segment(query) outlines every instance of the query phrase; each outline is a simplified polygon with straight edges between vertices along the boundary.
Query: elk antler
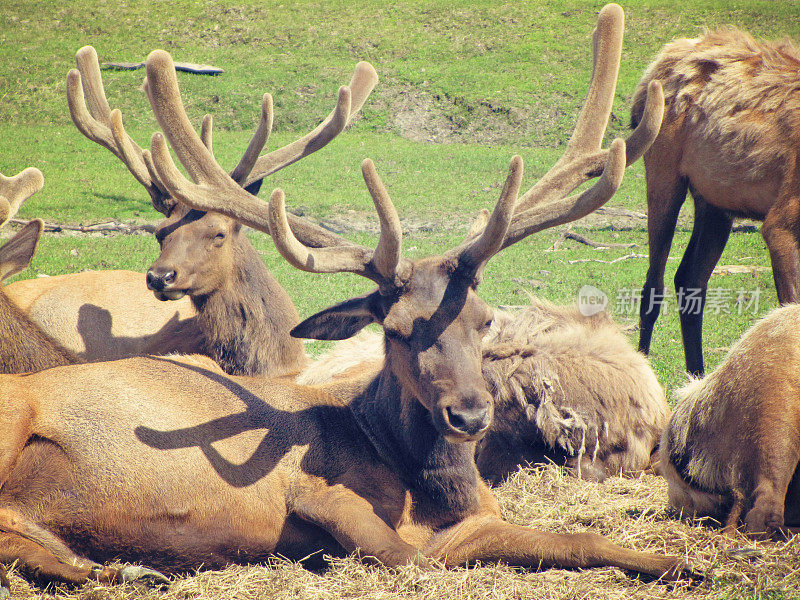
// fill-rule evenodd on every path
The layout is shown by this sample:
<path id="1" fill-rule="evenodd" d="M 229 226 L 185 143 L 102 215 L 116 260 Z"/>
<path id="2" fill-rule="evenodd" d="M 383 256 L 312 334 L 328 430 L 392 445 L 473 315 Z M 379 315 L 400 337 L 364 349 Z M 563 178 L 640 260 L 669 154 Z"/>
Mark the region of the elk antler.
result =
<path id="1" fill-rule="evenodd" d="M 611 198 L 621 183 L 625 167 L 635 162 L 653 142 L 659 131 L 664 108 L 664 98 L 660 83 L 653 81 L 648 89 L 645 113 L 640 124 L 625 142 L 619 139 L 614 141 L 608 150 L 601 149 L 602 138 L 610 115 L 619 67 L 625 14 L 617 4 L 608 4 L 601 10 L 593 37 L 593 71 L 588 93 L 565 153 L 547 173 L 521 197 L 502 247 L 506 247 L 538 231 L 581 218 L 597 209 Z M 589 189 L 579 195 L 564 197 L 583 183 L 599 176 L 599 180 Z"/>
<path id="2" fill-rule="evenodd" d="M 401 229 L 398 215 L 393 204 L 370 159 L 365 159 L 362 164 L 362 172 L 380 220 L 381 232 L 378 244 L 374 252 L 363 246 L 343 246 L 312 249 L 302 244 L 293 233 L 287 218 L 283 191 L 278 189 L 273 192 L 269 207 L 269 225 L 276 248 L 292 265 L 302 270 L 319 273 L 327 272 L 352 272 L 374 280 L 385 293 L 402 285 L 409 275 L 411 263 L 401 256 Z M 464 265 L 473 275 L 499 249 L 513 214 L 522 175 L 522 159 L 518 156 L 513 156 L 510 170 L 501 195 L 482 233 L 472 238 L 455 251 L 460 265 Z"/>
<path id="3" fill-rule="evenodd" d="M 147 77 L 145 86 L 156 116 L 166 136 L 182 164 L 195 182 L 189 181 L 175 167 L 162 136 L 155 133 L 151 144 L 152 158 L 145 150 L 145 159 L 151 161 L 154 170 L 173 196 L 196 210 L 219 212 L 264 232 L 270 232 L 264 203 L 240 188 L 233 179 L 219 165 L 210 151 L 203 145 L 189 122 L 184 110 L 171 57 L 165 51 L 153 51 L 146 61 Z M 355 112 L 360 109 L 377 81 L 377 75 L 371 65 L 362 61 L 356 67 L 351 84 L 340 88 L 336 107 L 325 121 L 306 136 L 280 149 L 259 157 L 245 181 L 246 185 L 280 169 L 321 148 L 341 132 Z M 349 243 L 324 229 L 292 215 L 292 227 L 305 243 L 316 247 Z"/>
<path id="4" fill-rule="evenodd" d="M 37 168 L 29 167 L 13 177 L 7 177 L 0 174 L 0 227 L 4 226 L 9 220 L 15 216 L 23 202 L 41 189 L 45 183 L 42 173 Z"/>

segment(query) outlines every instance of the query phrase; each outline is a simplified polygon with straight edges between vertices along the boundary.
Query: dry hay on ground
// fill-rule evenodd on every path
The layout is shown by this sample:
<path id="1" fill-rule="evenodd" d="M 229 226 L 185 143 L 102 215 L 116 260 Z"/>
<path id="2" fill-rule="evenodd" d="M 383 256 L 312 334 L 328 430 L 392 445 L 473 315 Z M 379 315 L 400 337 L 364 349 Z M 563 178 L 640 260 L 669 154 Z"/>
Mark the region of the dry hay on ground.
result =
<path id="1" fill-rule="evenodd" d="M 57 589 L 54 596 L 74 600 L 132 600 L 136 599 L 199 600 L 303 599 L 308 600 L 363 598 L 376 599 L 481 600 L 510 598 L 624 600 L 651 598 L 675 599 L 760 597 L 765 593 L 774 598 L 800 597 L 800 535 L 786 543 L 752 542 L 743 538 L 733 539 L 722 537 L 714 527 L 680 520 L 667 509 L 665 482 L 649 474 L 636 479 L 612 478 L 601 484 L 578 481 L 554 466 L 531 470 L 521 470 L 496 491 L 507 520 L 554 532 L 596 531 L 627 547 L 658 553 L 682 554 L 710 576 L 705 582 L 692 586 L 685 582 L 674 584 L 641 579 L 615 568 L 600 568 L 583 571 L 551 570 L 536 572 L 491 565 L 463 569 L 426 571 L 413 567 L 392 570 L 375 566 L 366 566 L 352 557 L 335 561 L 329 570 L 314 574 L 294 563 L 278 560 L 267 566 L 233 567 L 220 571 L 206 571 L 192 577 L 177 577 L 168 589 L 150 590 L 118 586 L 108 588 L 90 584 L 78 590 Z M 52 597 L 12 574 L 13 598 L 48 598 Z"/>

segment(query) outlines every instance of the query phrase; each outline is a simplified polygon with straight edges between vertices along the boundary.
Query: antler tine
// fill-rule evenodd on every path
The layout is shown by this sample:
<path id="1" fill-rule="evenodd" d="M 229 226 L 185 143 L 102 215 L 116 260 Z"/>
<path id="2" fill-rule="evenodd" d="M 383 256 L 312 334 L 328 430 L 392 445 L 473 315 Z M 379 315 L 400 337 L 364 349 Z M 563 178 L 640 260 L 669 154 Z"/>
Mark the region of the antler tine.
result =
<path id="1" fill-rule="evenodd" d="M 649 83 L 647 90 L 645 106 L 641 120 L 635 129 L 626 139 L 626 165 L 629 166 L 638 160 L 652 144 L 659 133 L 665 108 L 664 92 L 660 81 L 654 80 Z"/>
<path id="2" fill-rule="evenodd" d="M 362 163 L 362 174 L 379 216 L 381 233 L 378 244 L 371 258 L 371 262 L 376 272 L 386 280 L 394 282 L 401 261 L 402 231 L 399 216 L 382 181 L 379 176 L 372 160 L 366 158 Z"/>
<path id="3" fill-rule="evenodd" d="M 163 213 L 168 212 L 170 205 L 168 195 L 161 184 L 147 168 L 143 158 L 143 151 L 124 130 L 120 110 L 111 110 L 105 95 L 97 54 L 93 47 L 85 46 L 76 53 L 77 69 L 70 70 L 67 77 L 67 94 L 68 104 L 73 122 L 83 135 L 112 152 L 128 169 L 135 178 L 148 192 L 156 209 Z"/>
<path id="4" fill-rule="evenodd" d="M 276 248 L 292 265 L 302 270 L 319 273 L 352 272 L 376 281 L 383 290 L 393 289 L 402 284 L 403 278 L 407 276 L 409 263 L 400 256 L 401 242 L 401 229 L 398 215 L 370 159 L 365 159 L 362 164 L 362 171 L 380 220 L 381 228 L 380 239 L 374 251 L 362 246 L 332 247 L 312 249 L 301 243 L 292 232 L 288 222 L 283 192 L 275 189 L 271 197 L 269 211 L 270 227 Z"/>
<path id="5" fill-rule="evenodd" d="M 601 176 L 592 187 L 580 194 L 552 201 L 546 204 L 540 204 L 522 211 L 517 208 L 502 247 L 507 247 L 532 234 L 542 230 L 579 219 L 596 210 L 612 197 L 622 182 L 626 165 L 626 151 L 625 142 L 618 138 L 611 145 L 607 154 L 607 159 Z"/>
<path id="6" fill-rule="evenodd" d="M 257 128 L 245 152 L 240 161 L 231 173 L 231 177 L 238 183 L 244 187 L 245 180 L 252 170 L 255 165 L 261 151 L 264 147 L 271 133 L 273 124 L 273 102 L 272 97 L 269 93 L 263 95 L 261 117 Z"/>
<path id="7" fill-rule="evenodd" d="M 613 101 L 620 61 L 624 26 L 624 13 L 617 4 L 608 4 L 601 10 L 593 37 L 593 70 L 587 96 L 579 115 L 572 135 L 563 155 L 549 171 L 531 188 L 520 197 L 518 211 L 525 210 L 538 203 L 547 203 L 571 192 L 586 181 L 601 174 L 608 152 L 601 149 L 602 138 L 609 118 Z M 636 152 L 646 143 L 650 136 L 646 126 L 631 135 L 632 149 L 628 164 L 632 163 Z M 648 116 L 648 127 L 655 121 L 651 112 Z M 656 99 L 649 105 L 652 111 Z"/>
<path id="8" fill-rule="evenodd" d="M 44 177 L 40 170 L 30 166 L 15 176 L 9 177 L 0 174 L 0 228 L 15 216 L 23 202 L 41 189 L 44 184 Z"/>
<path id="9" fill-rule="evenodd" d="M 362 61 L 357 64 L 349 85 L 340 88 L 336 107 L 323 122 L 305 136 L 281 148 L 259 157 L 245 181 L 246 186 L 271 174 L 324 147 L 344 129 L 350 120 L 362 107 L 378 80 L 377 72 L 369 63 Z"/>
<path id="10" fill-rule="evenodd" d="M 459 260 L 459 264 L 464 264 L 476 272 L 495 254 L 504 247 L 503 243 L 515 213 L 515 207 L 523 173 L 523 159 L 516 154 L 511 160 L 509 172 L 499 199 L 493 211 L 486 222 L 485 227 L 480 235 L 468 236 L 466 241 L 452 252 Z M 479 215 L 478 222 L 483 219 Z"/>
<path id="11" fill-rule="evenodd" d="M 567 146 L 565 157 L 590 151 L 596 151 L 600 149 L 604 133 L 610 116 L 620 64 L 624 26 L 624 12 L 618 4 L 608 4 L 600 11 L 596 27 L 593 34 L 593 70 L 586 99 L 577 120 L 573 133 Z"/>

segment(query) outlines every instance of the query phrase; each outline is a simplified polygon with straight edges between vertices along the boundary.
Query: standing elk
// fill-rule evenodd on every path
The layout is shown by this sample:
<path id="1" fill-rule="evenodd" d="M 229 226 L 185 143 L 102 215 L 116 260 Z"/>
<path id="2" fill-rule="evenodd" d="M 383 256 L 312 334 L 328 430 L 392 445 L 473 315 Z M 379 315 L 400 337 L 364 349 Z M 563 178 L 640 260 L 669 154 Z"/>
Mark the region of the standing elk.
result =
<path id="1" fill-rule="evenodd" d="M 776 536 L 794 526 L 794 532 L 800 531 L 800 390 L 800 305 L 788 305 L 774 310 L 754 325 L 732 348 L 721 364 L 705 378 L 691 381 L 678 393 L 680 400 L 661 440 L 661 470 L 669 485 L 669 499 L 672 506 L 689 514 L 714 517 L 723 522 L 725 532 L 736 532 L 743 514 L 745 531 L 752 536 Z"/>
<path id="2" fill-rule="evenodd" d="M 800 282 L 800 178 L 797 171 L 800 126 L 800 55 L 790 43 L 776 44 L 756 41 L 743 31 L 728 29 L 709 33 L 698 39 L 681 39 L 666 45 L 645 73 L 633 98 L 632 125 L 636 126 L 644 109 L 646 86 L 655 78 L 663 83 L 667 108 L 659 135 L 644 155 L 646 173 L 650 264 L 642 293 L 640 350 L 647 353 L 664 294 L 664 271 L 680 209 L 689 190 L 694 200 L 695 214 L 693 232 L 674 280 L 688 372 L 697 375 L 704 371 L 702 348 L 702 316 L 708 280 L 726 244 L 735 217 L 743 216 L 763 220 L 762 234 L 769 250 L 779 303 L 797 302 Z"/>
<path id="3" fill-rule="evenodd" d="M 358 551 L 388 566 L 439 561 L 447 567 L 478 561 L 500 561 L 529 568 L 613 565 L 661 577 L 679 577 L 689 569 L 682 559 L 624 549 L 593 533 L 551 534 L 502 521 L 496 500 L 476 472 L 473 448 L 492 420 L 492 399 L 482 378 L 480 336 L 489 328 L 492 312 L 474 292 L 486 263 L 497 251 L 541 229 L 585 215 L 609 199 L 619 186 L 625 169 L 625 143 L 617 139 L 606 154 L 593 146 L 609 113 L 591 92 L 567 151 L 580 163 L 588 151 L 606 155 L 600 180 L 583 194 L 569 197 L 553 183 L 517 204 L 523 161 L 515 156 L 500 199 L 483 232 L 443 255 L 414 260 L 402 258 L 399 218 L 370 161 L 364 161 L 363 172 L 381 222 L 381 236 L 375 251 L 343 241 L 317 250 L 304 246 L 289 229 L 281 190 L 273 192 L 269 207 L 247 192 L 223 171 L 192 131 L 175 150 L 199 184 L 181 179 L 161 134 L 153 135 L 153 165 L 173 196 L 205 203 L 212 198 L 247 214 L 264 230 L 271 230 L 280 252 L 293 264 L 312 271 L 356 272 L 379 284 L 376 291 L 320 312 L 294 328 L 293 334 L 342 339 L 376 320 L 384 330 L 387 360 L 379 375 L 362 385 L 337 390 L 347 403 L 320 390 L 277 380 L 223 375 L 156 356 L 56 368 L 25 376 L 1 375 L 0 434 L 0 559 L 48 581 L 120 580 L 126 573 L 77 555 L 140 560 L 171 571 L 263 560 L 275 552 L 291 558 Z M 608 86 L 606 44 L 620 33 L 623 16 L 620 7 L 611 4 L 601 11 L 595 36 L 598 58 L 591 90 Z M 159 64 L 171 59 L 159 50 L 147 57 L 148 83 L 153 95 L 160 96 Z"/>
<path id="4" fill-rule="evenodd" d="M 125 271 L 91 272 L 18 282 L 9 286 L 8 295 L 62 343 L 90 360 L 106 360 L 141 354 L 202 353 L 211 356 L 230 374 L 277 376 L 301 370 L 306 362 L 302 344 L 287 333 L 300 320 L 291 300 L 260 259 L 237 222 L 214 212 L 194 211 L 173 200 L 143 155 L 143 151 L 124 130 L 120 110 L 111 110 L 105 97 L 96 51 L 88 45 L 77 52 L 76 67 L 67 76 L 67 94 L 73 122 L 84 135 L 115 154 L 150 194 L 153 206 L 166 217 L 155 231 L 162 253 L 147 274 L 147 292 L 143 275 Z M 325 146 L 340 133 L 365 102 L 377 81 L 377 74 L 369 63 L 358 63 L 349 86 L 340 88 L 336 109 L 310 133 L 284 147 L 259 156 L 269 136 L 273 119 L 271 95 L 264 95 L 259 126 L 231 177 L 247 190 L 256 194 L 264 178 Z M 310 223 L 303 226 L 308 243 L 319 245 L 331 242 L 327 231 Z M 212 119 L 206 115 L 201 134 L 204 145 L 212 147 Z M 153 292 L 161 300 L 178 300 L 174 306 L 154 301 Z M 192 304 L 180 299 L 187 294 Z"/>

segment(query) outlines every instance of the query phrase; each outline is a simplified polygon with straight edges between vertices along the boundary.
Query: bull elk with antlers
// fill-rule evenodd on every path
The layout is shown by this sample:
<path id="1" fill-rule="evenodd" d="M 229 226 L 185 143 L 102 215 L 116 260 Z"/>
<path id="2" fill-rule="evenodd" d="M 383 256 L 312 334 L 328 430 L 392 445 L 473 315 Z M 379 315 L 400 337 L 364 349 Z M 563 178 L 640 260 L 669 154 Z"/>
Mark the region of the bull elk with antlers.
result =
<path id="1" fill-rule="evenodd" d="M 77 555 L 143 561 L 171 570 L 263 560 L 274 552 L 293 558 L 357 551 L 388 565 L 440 561 L 446 566 L 498 560 L 525 567 L 614 565 L 657 576 L 679 577 L 687 567 L 680 558 L 627 550 L 591 533 L 551 534 L 503 522 L 496 501 L 476 472 L 473 447 L 492 420 L 492 402 L 481 373 L 480 338 L 490 325 L 493 311 L 474 292 L 489 258 L 503 248 L 545 227 L 580 217 L 607 201 L 619 186 L 625 169 L 625 142 L 617 139 L 606 153 L 598 149 L 608 112 L 596 96 L 597 88 L 614 88 L 606 76 L 604 46 L 620 34 L 623 16 L 620 7 L 610 4 L 601 12 L 595 37 L 598 55 L 590 93 L 567 152 L 580 163 L 588 150 L 601 162 L 599 182 L 579 196 L 565 197 L 565 188 L 554 182 L 517 204 L 523 161 L 515 156 L 499 201 L 482 232 L 441 256 L 412 260 L 402 258 L 399 218 L 370 160 L 362 169 L 381 222 L 381 236 L 375 251 L 346 242 L 315 249 L 303 245 L 289 228 L 282 191 L 274 191 L 268 207 L 233 181 L 191 131 L 175 151 L 199 183 L 186 182 L 172 162 L 163 136 L 153 135 L 153 165 L 171 194 L 190 204 L 215 200 L 262 230 L 270 230 L 281 253 L 294 265 L 308 271 L 355 272 L 379 284 L 377 290 L 323 311 L 294 328 L 294 335 L 343 338 L 374 321 L 383 326 L 387 361 L 379 374 L 360 385 L 339 385 L 339 400 L 324 391 L 264 378 L 226 376 L 159 356 L 57 368 L 26 376 L 0 376 L 3 415 L 0 425 L 0 562 L 13 563 L 43 579 L 81 583 L 88 579 L 115 580 L 126 574 Z M 170 59 L 164 52 L 154 52 L 147 62 L 149 93 L 159 96 L 158 64 Z"/>
<path id="2" fill-rule="evenodd" d="M 217 213 L 191 210 L 170 197 L 144 153 L 124 130 L 120 110 L 111 110 L 105 95 L 96 52 L 89 45 L 77 51 L 77 68 L 68 72 L 67 93 L 71 116 L 79 131 L 117 156 L 148 192 L 154 207 L 166 217 L 155 232 L 162 252 L 147 274 L 147 292 L 142 275 L 126 271 L 89 272 L 41 280 L 20 281 L 8 287 L 9 296 L 65 345 L 90 360 L 105 360 L 143 354 L 204 353 L 215 359 L 230 374 L 276 376 L 298 371 L 307 363 L 302 344 L 287 333 L 300 319 L 288 295 L 273 277 L 243 233 L 240 223 Z M 350 85 L 340 88 L 336 108 L 313 131 L 283 147 L 259 156 L 271 133 L 273 118 L 272 97 L 264 94 L 260 122 L 241 160 L 229 175 L 249 192 L 256 194 L 264 178 L 329 144 L 360 110 L 378 79 L 373 67 L 363 61 L 356 66 Z M 308 223 L 306 239 L 317 245 L 331 242 L 328 231 Z M 207 114 L 202 123 L 201 138 L 208 149 L 212 147 L 212 118 Z M 181 103 L 177 83 L 169 89 L 174 96 L 159 99 L 170 106 Z M 152 292 L 161 300 L 179 300 L 187 294 L 192 302 L 155 303 Z M 188 120 L 179 124 L 190 128 Z"/>
<path id="3" fill-rule="evenodd" d="M 664 84 L 666 111 L 659 135 L 644 155 L 646 173 L 650 262 L 642 296 L 639 350 L 647 353 L 664 294 L 664 271 L 680 209 L 689 190 L 695 202 L 694 225 L 690 241 L 674 277 L 688 372 L 700 375 L 704 369 L 702 349 L 702 315 L 708 280 L 726 244 L 735 217 L 741 216 L 763 220 L 762 234 L 769 250 L 778 299 L 781 304 L 800 301 L 800 195 L 798 119 L 800 115 L 800 53 L 789 43 L 778 44 L 757 42 L 743 31 L 728 29 L 709 33 L 698 39 L 680 39 L 666 45 L 644 74 L 633 100 L 632 125 L 636 125 L 644 108 L 647 86 L 655 78 Z"/>

